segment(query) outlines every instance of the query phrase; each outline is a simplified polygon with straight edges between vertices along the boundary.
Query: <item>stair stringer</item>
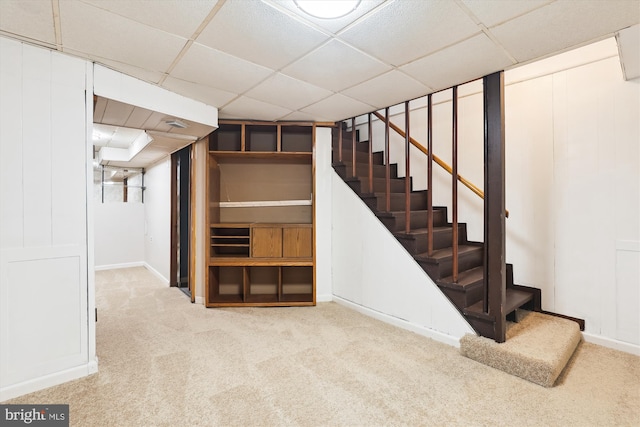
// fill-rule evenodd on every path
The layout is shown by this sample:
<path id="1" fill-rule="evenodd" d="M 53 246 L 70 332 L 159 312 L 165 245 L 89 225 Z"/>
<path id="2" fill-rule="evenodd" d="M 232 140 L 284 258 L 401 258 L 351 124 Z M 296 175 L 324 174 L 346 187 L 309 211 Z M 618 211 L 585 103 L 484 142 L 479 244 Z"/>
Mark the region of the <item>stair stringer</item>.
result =
<path id="1" fill-rule="evenodd" d="M 364 313 L 453 346 L 459 346 L 459 339 L 467 333 L 477 334 L 458 310 L 404 248 L 357 195 L 351 189 L 336 172 L 332 171 L 332 292 L 337 302 L 347 302 Z"/>

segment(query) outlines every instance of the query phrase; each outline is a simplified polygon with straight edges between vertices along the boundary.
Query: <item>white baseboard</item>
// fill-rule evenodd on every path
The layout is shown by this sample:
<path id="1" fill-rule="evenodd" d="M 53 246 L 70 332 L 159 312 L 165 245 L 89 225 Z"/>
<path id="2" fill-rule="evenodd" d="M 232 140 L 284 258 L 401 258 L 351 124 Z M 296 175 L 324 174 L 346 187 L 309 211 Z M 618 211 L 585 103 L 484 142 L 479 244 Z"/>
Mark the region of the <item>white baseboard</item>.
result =
<path id="1" fill-rule="evenodd" d="M 143 262 L 143 266 L 152 273 L 165 284 L 169 286 L 169 279 L 165 277 L 155 269 L 148 264 L 149 263 Z"/>
<path id="2" fill-rule="evenodd" d="M 333 295 L 332 300 L 340 304 L 355 310 L 361 313 L 374 318 L 398 327 L 435 340 L 436 341 L 458 348 L 460 347 L 459 337 L 450 336 L 438 331 L 433 330 L 420 325 L 415 324 L 363 306 Z"/>
<path id="3" fill-rule="evenodd" d="M 122 263 L 118 264 L 112 264 L 96 266 L 94 267 L 95 271 L 109 270 L 114 269 L 120 269 L 125 268 L 140 267 L 145 266 L 144 262 L 141 261 L 139 262 Z"/>
<path id="4" fill-rule="evenodd" d="M 316 297 L 316 302 L 329 302 L 333 301 L 333 295 L 331 294 L 317 294 Z"/>
<path id="5" fill-rule="evenodd" d="M 616 350 L 617 350 L 635 355 L 640 356 L 640 346 L 633 344 L 620 341 L 598 335 L 583 332 L 582 334 L 585 341 L 591 343 L 599 345 Z"/>
<path id="6" fill-rule="evenodd" d="M 195 299 L 195 303 L 198 304 L 204 305 L 205 304 L 205 300 L 204 297 L 200 296 L 196 296 Z"/>
<path id="7" fill-rule="evenodd" d="M 97 372 L 98 368 L 97 361 L 91 361 L 86 364 L 48 375 L 9 386 L 0 389 L 0 402 L 15 398 L 27 394 L 74 380 L 91 375 Z"/>

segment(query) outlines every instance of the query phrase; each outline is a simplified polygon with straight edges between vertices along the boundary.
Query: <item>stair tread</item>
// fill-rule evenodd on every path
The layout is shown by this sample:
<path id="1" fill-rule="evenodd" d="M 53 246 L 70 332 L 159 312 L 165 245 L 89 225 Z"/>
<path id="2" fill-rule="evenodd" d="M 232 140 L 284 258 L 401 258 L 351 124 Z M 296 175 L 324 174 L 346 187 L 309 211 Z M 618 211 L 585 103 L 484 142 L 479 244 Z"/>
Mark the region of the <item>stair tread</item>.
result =
<path id="1" fill-rule="evenodd" d="M 383 211 L 381 212 L 377 212 L 376 215 L 381 216 L 391 217 L 394 216 L 403 216 L 405 215 L 405 211 Z M 422 210 L 411 210 L 411 213 L 415 214 L 420 213 L 425 213 L 429 212 L 425 209 Z M 434 207 L 433 210 L 436 211 L 440 211 L 445 209 L 447 208 L 441 207 Z"/>
<path id="2" fill-rule="evenodd" d="M 439 262 L 446 258 L 452 257 L 453 250 L 452 246 L 440 249 L 434 250 L 430 257 L 427 252 L 423 253 L 417 254 L 413 257 L 422 261 L 432 261 Z M 482 251 L 484 247 L 477 245 L 469 245 L 463 244 L 458 246 L 458 255 L 460 256 L 477 251 Z"/>
<path id="3" fill-rule="evenodd" d="M 411 229 L 408 233 L 404 232 L 395 232 L 394 235 L 402 237 L 410 237 L 424 235 L 428 235 L 428 228 L 420 228 L 418 229 Z M 447 231 L 452 229 L 452 225 L 449 224 L 444 226 L 438 226 L 434 225 L 433 228 L 434 233 L 439 232 Z M 463 223 L 459 223 L 458 226 L 459 228 L 463 227 Z"/>
<path id="4" fill-rule="evenodd" d="M 453 282 L 453 277 L 449 276 L 438 280 L 437 283 L 439 285 L 452 288 L 467 288 L 471 286 L 477 285 L 481 285 L 483 281 L 484 273 L 484 268 L 481 266 L 459 272 L 457 282 Z"/>

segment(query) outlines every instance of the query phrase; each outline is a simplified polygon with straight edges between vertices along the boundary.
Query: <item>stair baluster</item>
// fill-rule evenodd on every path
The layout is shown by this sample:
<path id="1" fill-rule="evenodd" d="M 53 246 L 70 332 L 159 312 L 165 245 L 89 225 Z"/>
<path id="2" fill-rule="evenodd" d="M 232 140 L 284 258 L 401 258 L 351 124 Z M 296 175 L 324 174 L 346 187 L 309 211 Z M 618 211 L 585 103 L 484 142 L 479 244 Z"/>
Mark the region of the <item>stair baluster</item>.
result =
<path id="1" fill-rule="evenodd" d="M 428 152 L 427 165 L 427 231 L 428 235 L 427 248 L 428 257 L 433 255 L 433 224 L 434 220 L 433 209 L 433 157 L 432 120 L 432 94 L 429 94 L 427 101 L 427 148 Z"/>
<path id="2" fill-rule="evenodd" d="M 411 195 L 410 163 L 410 126 L 409 101 L 405 101 L 405 130 L 406 128 L 405 137 L 405 232 L 408 234 L 411 230 L 411 203 L 410 199 Z"/>

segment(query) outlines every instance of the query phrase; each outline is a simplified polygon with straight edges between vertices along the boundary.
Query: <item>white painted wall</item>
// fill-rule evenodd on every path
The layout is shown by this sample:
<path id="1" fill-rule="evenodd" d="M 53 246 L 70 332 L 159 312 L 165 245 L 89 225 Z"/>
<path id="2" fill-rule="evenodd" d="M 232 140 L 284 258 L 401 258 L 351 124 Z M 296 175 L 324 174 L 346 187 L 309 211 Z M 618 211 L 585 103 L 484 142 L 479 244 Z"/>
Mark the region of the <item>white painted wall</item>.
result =
<path id="1" fill-rule="evenodd" d="M 542 288 L 543 309 L 585 319 L 587 339 L 640 354 L 640 203 L 640 85 L 638 79 L 626 82 L 622 77 L 615 40 L 611 39 L 513 70 L 505 73 L 506 154 L 507 208 L 511 214 L 507 222 L 507 262 L 513 263 L 515 283 Z M 482 189 L 483 185 L 482 158 L 482 107 L 481 84 L 475 83 L 459 88 L 459 173 Z M 434 95 L 434 153 L 450 164 L 451 157 L 451 110 L 450 91 Z M 460 201 L 459 220 L 467 223 L 471 240 L 482 240 L 482 201 L 459 184 Z M 423 100 L 412 103 L 411 122 L 412 136 L 426 145 L 426 112 Z M 435 166 L 434 204 L 450 206 L 451 177 Z M 412 173 L 415 189 L 426 189 L 426 165 L 422 153 L 412 153 Z M 404 173 L 403 139 L 396 136 L 391 140 L 395 148 L 391 160 L 400 163 L 400 174 Z M 374 147 L 382 148 L 384 130 L 377 122 L 374 127 Z M 392 121 L 404 128 L 404 118 L 394 107 Z"/>
<path id="2" fill-rule="evenodd" d="M 171 162 L 169 156 L 147 169 L 145 176 L 144 213 L 144 242 L 145 266 L 168 284 L 170 273 L 170 224 L 171 202 L 170 192 L 171 178 Z"/>
<path id="3" fill-rule="evenodd" d="M 332 290 L 336 300 L 385 321 L 452 345 L 459 345 L 458 340 L 466 333 L 475 333 L 458 311 L 400 244 L 350 188 L 333 171 L 332 176 Z"/>
<path id="4" fill-rule="evenodd" d="M 331 164 L 331 128 L 325 128 L 317 127 L 315 137 L 315 214 L 316 246 L 315 250 L 316 264 L 316 301 L 332 301 L 332 258 L 331 249 L 332 241 L 331 237 L 332 223 L 332 178 L 333 170 Z"/>
<path id="5" fill-rule="evenodd" d="M 144 249 L 144 232 L 145 210 L 144 204 L 133 202 L 127 203 L 119 202 L 103 203 L 94 201 L 95 269 L 107 269 L 143 265 L 145 258 Z"/>
<path id="6" fill-rule="evenodd" d="M 92 120 L 91 97 L 84 92 L 87 86 L 91 87 L 92 71 L 85 61 L 0 37 L 0 229 L 0 401 L 96 372 L 92 258 L 88 246 L 92 238 L 88 233 L 87 181 L 90 176 L 90 148 L 87 141 Z"/>

